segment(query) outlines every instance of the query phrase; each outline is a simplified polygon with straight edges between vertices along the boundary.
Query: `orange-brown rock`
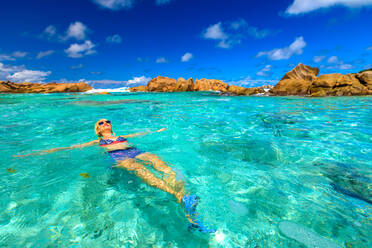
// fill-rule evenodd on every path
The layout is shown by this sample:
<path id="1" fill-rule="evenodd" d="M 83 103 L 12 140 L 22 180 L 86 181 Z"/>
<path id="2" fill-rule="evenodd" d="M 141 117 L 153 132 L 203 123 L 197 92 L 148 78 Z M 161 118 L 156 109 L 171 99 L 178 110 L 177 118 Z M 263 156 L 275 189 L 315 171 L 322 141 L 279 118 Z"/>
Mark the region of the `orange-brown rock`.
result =
<path id="1" fill-rule="evenodd" d="M 175 92 L 192 91 L 193 89 L 193 83 L 192 79 L 186 80 L 182 78 L 181 77 L 178 81 L 172 78 L 171 78 L 159 76 L 155 78 L 154 78 L 148 82 L 147 86 L 147 90 L 149 91 L 156 92 Z"/>
<path id="2" fill-rule="evenodd" d="M 360 72 L 356 74 L 356 78 L 359 79 L 359 80 L 362 84 L 368 88 L 368 90 L 372 91 L 372 69 L 366 71 Z"/>
<path id="3" fill-rule="evenodd" d="M 364 95 L 368 95 L 368 88 L 362 84 L 356 77 L 355 74 L 349 74 L 345 75 L 338 73 L 331 74 L 327 74 L 319 76 L 312 84 L 309 89 L 310 96 L 343 96 Z"/>
<path id="4" fill-rule="evenodd" d="M 260 87 L 247 88 L 234 85 L 230 85 L 227 90 L 227 92 L 232 93 L 234 95 L 252 95 L 260 93 L 264 93 L 265 92 L 264 88 Z"/>
<path id="5" fill-rule="evenodd" d="M 98 92 L 94 94 L 103 95 L 110 95 L 110 93 L 108 92 Z"/>
<path id="6" fill-rule="evenodd" d="M 178 90 L 176 91 L 193 91 L 194 89 L 193 79 L 191 78 L 190 78 L 187 80 L 185 80 L 185 79 L 181 77 L 180 79 L 179 77 L 177 81 L 178 85 Z"/>
<path id="7" fill-rule="evenodd" d="M 194 91 L 211 91 L 209 90 L 215 91 L 226 92 L 229 86 L 228 85 L 228 84 L 223 82 L 219 80 L 213 79 L 204 79 L 204 78 L 199 80 L 197 79 L 195 80 L 194 87 Z"/>
<path id="8" fill-rule="evenodd" d="M 87 84 L 83 82 L 75 83 L 49 83 L 45 84 L 35 83 L 13 83 L 8 81 L 6 82 L 0 82 L 0 92 L 3 93 L 52 93 L 75 92 L 84 92 L 92 89 L 92 87 Z"/>
<path id="9" fill-rule="evenodd" d="M 283 78 L 270 90 L 271 94 L 284 96 L 285 95 L 308 95 L 308 90 L 313 81 L 316 79 L 319 72 L 318 68 L 307 66 L 300 63 L 293 69 L 285 74 Z"/>
<path id="10" fill-rule="evenodd" d="M 147 91 L 147 86 L 143 85 L 139 86 L 129 88 L 130 92 L 147 92 L 148 90 Z"/>

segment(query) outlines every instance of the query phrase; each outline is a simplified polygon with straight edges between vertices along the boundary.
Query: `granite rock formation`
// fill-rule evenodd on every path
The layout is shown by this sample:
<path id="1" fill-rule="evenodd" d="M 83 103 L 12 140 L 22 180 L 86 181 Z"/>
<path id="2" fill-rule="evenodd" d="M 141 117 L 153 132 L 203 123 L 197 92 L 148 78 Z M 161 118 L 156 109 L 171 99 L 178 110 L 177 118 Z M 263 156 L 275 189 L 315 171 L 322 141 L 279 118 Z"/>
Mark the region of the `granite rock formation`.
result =
<path id="1" fill-rule="evenodd" d="M 276 96 L 284 96 L 293 95 L 317 97 L 326 96 L 345 96 L 368 95 L 372 95 L 372 70 L 367 70 L 354 74 L 350 74 L 344 75 L 339 73 L 325 74 L 318 77 L 319 69 L 304 65 L 301 63 L 285 75 L 275 87 L 270 90 L 270 94 Z"/>
<path id="2" fill-rule="evenodd" d="M 75 83 L 48 83 L 44 84 L 38 83 L 13 83 L 9 81 L 5 82 L 0 82 L 0 92 L 3 93 L 52 93 L 75 92 L 84 92 L 92 89 L 92 87 L 87 84 L 83 82 Z"/>
<path id="3" fill-rule="evenodd" d="M 350 74 L 344 75 L 337 73 L 327 74 L 319 76 L 312 84 L 309 89 L 309 95 L 315 97 L 322 96 L 342 96 L 363 95 L 368 95 L 368 89 L 363 85 L 360 82 L 355 76 L 354 74 Z"/>
<path id="4" fill-rule="evenodd" d="M 202 78 L 204 79 L 196 79 L 194 85 L 194 91 L 210 91 L 210 90 L 214 91 L 227 92 L 227 90 L 229 86 L 228 84 L 223 82 L 219 80 L 213 79 L 208 79 Z"/>
<path id="5" fill-rule="evenodd" d="M 269 91 L 274 95 L 282 96 L 289 95 L 307 95 L 309 87 L 316 78 L 319 72 L 318 68 L 307 66 L 301 63 L 293 69 L 285 74 L 284 77 Z"/>

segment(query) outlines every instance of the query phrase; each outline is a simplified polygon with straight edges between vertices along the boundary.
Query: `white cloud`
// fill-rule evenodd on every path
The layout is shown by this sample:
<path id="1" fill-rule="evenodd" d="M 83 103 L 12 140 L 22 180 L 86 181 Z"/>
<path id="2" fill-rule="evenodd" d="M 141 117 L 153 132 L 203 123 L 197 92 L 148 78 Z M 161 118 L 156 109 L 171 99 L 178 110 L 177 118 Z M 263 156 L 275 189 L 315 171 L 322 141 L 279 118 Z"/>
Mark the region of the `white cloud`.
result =
<path id="1" fill-rule="evenodd" d="M 236 30 L 248 25 L 248 23 L 243 19 L 239 19 L 239 20 L 231 22 L 230 24 L 230 28 Z"/>
<path id="2" fill-rule="evenodd" d="M 257 39 L 262 39 L 273 33 L 270 30 L 262 29 L 253 26 L 249 26 L 247 22 L 243 19 L 239 19 L 232 22 L 228 22 L 224 23 L 220 22 L 210 26 L 202 32 L 202 38 L 207 39 L 218 40 L 217 47 L 228 49 L 237 44 L 240 44 L 242 40 L 249 36 L 253 37 Z"/>
<path id="3" fill-rule="evenodd" d="M 55 26 L 51 25 L 47 26 L 41 35 L 47 38 L 51 38 L 53 37 L 57 34 L 57 30 Z"/>
<path id="4" fill-rule="evenodd" d="M 186 53 L 181 57 L 181 61 L 184 62 L 186 62 L 192 59 L 193 57 L 193 55 L 192 54 L 187 52 L 188 53 Z"/>
<path id="5" fill-rule="evenodd" d="M 237 86 L 248 87 L 255 87 L 265 85 L 274 85 L 279 81 L 277 80 L 271 80 L 257 79 L 253 79 L 249 76 L 248 76 L 244 78 L 236 81 L 228 82 L 228 84 L 239 85 Z"/>
<path id="6" fill-rule="evenodd" d="M 26 52 L 16 51 L 11 54 L 0 54 L 0 61 L 6 61 L 6 60 L 10 61 L 14 61 L 18 58 L 22 58 L 26 56 L 28 53 Z"/>
<path id="7" fill-rule="evenodd" d="M 219 23 L 209 26 L 205 31 L 203 35 L 204 38 L 209 39 L 223 40 L 227 38 L 227 36 L 224 32 L 220 21 Z"/>
<path id="8" fill-rule="evenodd" d="M 67 30 L 65 39 L 74 38 L 78 40 L 83 40 L 86 38 L 88 30 L 87 26 L 82 23 L 78 21 L 75 22 L 70 24 L 68 29 Z"/>
<path id="9" fill-rule="evenodd" d="M 345 64 L 345 63 L 341 61 L 339 64 L 331 66 L 328 66 L 327 69 L 333 69 L 346 70 L 353 69 L 354 67 L 353 65 L 349 64 Z"/>
<path id="10" fill-rule="evenodd" d="M 139 76 L 141 77 L 133 77 L 133 79 L 127 81 L 127 84 L 147 84 L 152 78 L 147 77 L 143 76 Z"/>
<path id="11" fill-rule="evenodd" d="M 271 31 L 266 29 L 263 29 L 261 30 L 256 27 L 250 26 L 248 29 L 248 33 L 252 36 L 258 39 L 261 39 L 266 37 L 270 35 L 271 33 Z"/>
<path id="12" fill-rule="evenodd" d="M 372 50 L 372 45 L 371 47 L 369 47 L 365 50 Z"/>
<path id="13" fill-rule="evenodd" d="M 167 63 L 168 62 L 165 57 L 160 57 L 156 59 L 156 63 Z"/>
<path id="14" fill-rule="evenodd" d="M 84 67 L 84 65 L 83 64 L 80 64 L 72 66 L 69 68 L 74 69 L 80 69 Z"/>
<path id="15" fill-rule="evenodd" d="M 0 61 L 13 61 L 16 59 L 10 55 L 2 54 L 0 54 Z"/>
<path id="16" fill-rule="evenodd" d="M 22 58 L 26 56 L 27 54 L 27 52 L 24 52 L 16 51 L 12 53 L 12 56 L 16 58 Z"/>
<path id="17" fill-rule="evenodd" d="M 314 56 L 313 61 L 316 63 L 318 63 L 322 61 L 325 57 L 326 56 Z"/>
<path id="18" fill-rule="evenodd" d="M 162 5 L 170 3 L 171 0 L 156 0 L 156 4 L 158 5 Z"/>
<path id="19" fill-rule="evenodd" d="M 37 59 L 41 59 L 42 58 L 50 55 L 54 53 L 54 50 L 46 50 L 48 51 L 43 51 L 39 52 L 37 56 L 36 57 Z"/>
<path id="20" fill-rule="evenodd" d="M 95 3 L 102 7 L 107 8 L 113 10 L 117 10 L 125 8 L 130 8 L 133 6 L 134 2 L 134 0 L 94 0 Z"/>
<path id="21" fill-rule="evenodd" d="M 14 82 L 41 82 L 45 80 L 47 76 L 48 76 L 52 73 L 49 71 L 45 71 L 47 72 L 35 70 L 23 70 L 21 71 L 13 73 L 15 74 L 9 75 L 8 74 L 7 79 Z"/>
<path id="22" fill-rule="evenodd" d="M 75 58 L 80 58 L 84 56 L 85 55 L 90 55 L 95 53 L 97 52 L 93 49 L 95 46 L 96 45 L 89 40 L 88 40 L 81 44 L 79 44 L 75 43 L 70 45 L 71 46 L 67 49 L 65 49 L 66 54 L 67 52 L 68 57 Z"/>
<path id="23" fill-rule="evenodd" d="M 269 73 L 272 68 L 272 65 L 266 65 L 266 66 L 256 73 L 256 75 L 260 76 L 264 76 L 265 77 L 270 76 L 270 73 Z"/>
<path id="24" fill-rule="evenodd" d="M 339 69 L 346 70 L 354 68 L 354 66 L 350 64 L 345 64 L 343 63 L 339 65 Z"/>
<path id="25" fill-rule="evenodd" d="M 327 69 L 333 69 L 346 70 L 353 69 L 354 67 L 354 66 L 350 64 L 344 63 L 344 61 L 340 60 L 339 59 L 337 56 L 331 56 L 327 61 L 329 62 L 327 63 L 333 64 L 332 66 L 328 66 Z"/>
<path id="26" fill-rule="evenodd" d="M 328 59 L 328 63 L 339 63 L 339 60 L 337 56 L 332 56 Z"/>
<path id="27" fill-rule="evenodd" d="M 106 38 L 106 42 L 111 43 L 122 43 L 122 39 L 120 35 L 116 34 L 115 35 L 109 36 Z"/>
<path id="28" fill-rule="evenodd" d="M 26 68 L 22 65 L 23 66 L 16 66 L 6 65 L 2 63 L 0 63 L 0 80 L 8 80 L 7 77 L 12 73 L 23 70 Z"/>
<path id="29" fill-rule="evenodd" d="M 372 5 L 372 0 L 294 0 L 294 2 L 290 5 L 286 11 L 287 14 L 299 14 L 306 13 L 322 8 L 326 8 L 338 5 L 352 8 L 368 6 Z"/>
<path id="30" fill-rule="evenodd" d="M 303 48 L 306 47 L 306 43 L 303 38 L 302 36 L 297 38 L 296 38 L 294 42 L 287 47 L 275 49 L 265 52 L 259 52 L 256 57 L 267 56 L 271 60 L 277 60 L 288 59 L 292 56 L 295 55 L 299 55 L 303 53 Z"/>

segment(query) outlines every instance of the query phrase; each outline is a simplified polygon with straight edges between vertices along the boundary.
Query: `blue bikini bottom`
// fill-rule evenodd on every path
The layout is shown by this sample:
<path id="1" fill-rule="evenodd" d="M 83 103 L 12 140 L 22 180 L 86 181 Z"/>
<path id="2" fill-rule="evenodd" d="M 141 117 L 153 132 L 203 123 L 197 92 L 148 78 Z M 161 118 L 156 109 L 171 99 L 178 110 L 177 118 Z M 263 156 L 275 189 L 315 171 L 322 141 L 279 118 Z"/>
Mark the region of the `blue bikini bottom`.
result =
<path id="1" fill-rule="evenodd" d="M 145 152 L 138 149 L 134 147 L 132 147 L 127 149 L 121 150 L 117 150 L 108 152 L 112 159 L 113 158 L 116 162 L 125 160 L 130 158 L 134 158 L 139 155 Z"/>

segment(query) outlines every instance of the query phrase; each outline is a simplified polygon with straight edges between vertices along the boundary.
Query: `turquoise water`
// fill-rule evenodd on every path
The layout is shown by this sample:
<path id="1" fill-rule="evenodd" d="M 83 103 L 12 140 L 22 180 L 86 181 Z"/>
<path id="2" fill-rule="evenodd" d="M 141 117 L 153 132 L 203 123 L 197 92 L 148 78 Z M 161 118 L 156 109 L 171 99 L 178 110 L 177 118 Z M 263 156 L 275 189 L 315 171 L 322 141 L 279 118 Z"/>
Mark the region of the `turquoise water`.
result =
<path id="1" fill-rule="evenodd" d="M 37 95 L 0 95 L 1 112 L 0 117 L 0 243 L 0 247 L 372 247 L 371 221 L 372 97 L 322 98 L 279 97 L 222 97 L 209 92 L 167 93 L 119 93 L 111 95 L 63 94 Z M 167 131 L 130 139 L 138 148 L 156 154 L 169 163 L 178 174 L 179 179 L 185 180 L 187 189 L 201 198 L 198 208 L 202 221 L 218 229 L 216 236 L 187 231 L 184 213 L 172 196 L 144 184 L 135 176 L 125 171 L 106 169 L 112 160 L 98 147 L 61 151 L 45 155 L 16 158 L 12 154 L 26 154 L 40 150 L 82 143 L 95 139 L 94 124 L 100 118 L 111 119 L 116 135 L 153 130 L 166 127 Z M 80 173 L 88 173 L 90 177 L 84 178 Z"/>

